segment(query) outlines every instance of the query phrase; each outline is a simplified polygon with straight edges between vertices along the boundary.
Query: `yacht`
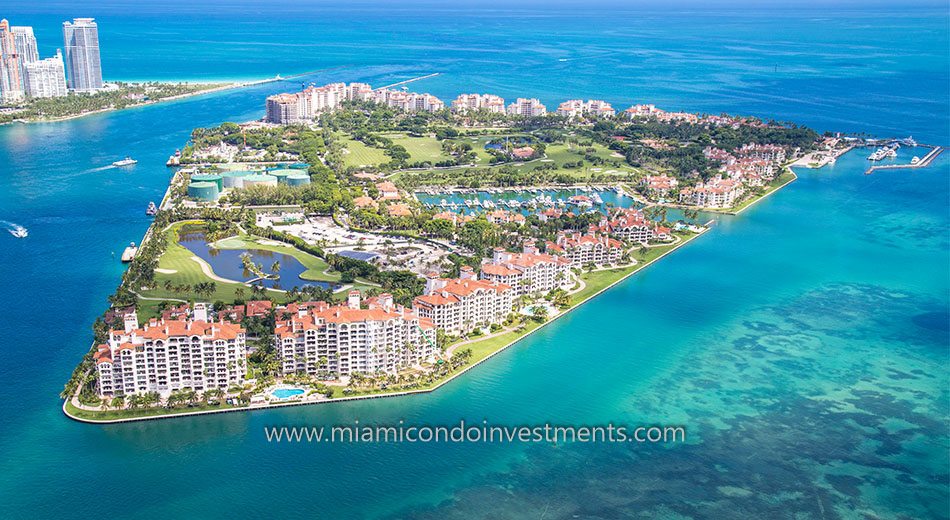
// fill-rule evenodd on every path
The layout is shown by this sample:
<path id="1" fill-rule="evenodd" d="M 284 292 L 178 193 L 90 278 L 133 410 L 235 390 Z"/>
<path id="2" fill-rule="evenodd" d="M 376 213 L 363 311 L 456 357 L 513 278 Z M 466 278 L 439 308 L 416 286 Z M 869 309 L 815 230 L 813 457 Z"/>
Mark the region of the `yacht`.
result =
<path id="1" fill-rule="evenodd" d="M 26 238 L 28 235 L 28 230 L 20 226 L 18 226 L 10 230 L 10 232 L 14 237 L 21 238 Z"/>
<path id="2" fill-rule="evenodd" d="M 146 211 L 146 215 L 150 216 L 154 216 L 158 213 L 158 209 L 154 202 L 152 201 L 151 201 L 148 206 L 147 210 Z"/>
<path id="3" fill-rule="evenodd" d="M 112 165 L 117 167 L 121 167 L 133 165 L 137 163 L 137 160 L 132 159 L 132 158 L 128 156 L 123 159 L 118 161 L 113 162 Z"/>

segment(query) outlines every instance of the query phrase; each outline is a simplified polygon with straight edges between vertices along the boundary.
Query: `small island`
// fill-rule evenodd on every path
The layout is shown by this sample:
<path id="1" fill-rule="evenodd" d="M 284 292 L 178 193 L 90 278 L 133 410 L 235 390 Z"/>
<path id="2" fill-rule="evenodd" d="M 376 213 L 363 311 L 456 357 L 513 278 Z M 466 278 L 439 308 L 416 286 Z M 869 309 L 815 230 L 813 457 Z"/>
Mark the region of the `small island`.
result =
<path id="1" fill-rule="evenodd" d="M 94 342 L 62 392 L 66 414 L 80 421 L 109 422 L 362 399 L 431 391 L 706 232 L 715 212 L 738 213 L 795 179 L 788 165 L 807 156 L 812 164 L 850 148 L 849 141 L 791 124 L 746 117 L 669 112 L 650 105 L 637 105 L 617 114 L 605 100 L 568 100 L 551 112 L 537 99 L 521 98 L 510 104 L 491 94 L 462 94 L 448 107 L 434 96 L 355 83 L 337 83 L 267 98 L 264 120 L 195 129 L 189 141 L 168 160 L 177 169 L 155 216 L 106 312 L 93 325 Z"/>

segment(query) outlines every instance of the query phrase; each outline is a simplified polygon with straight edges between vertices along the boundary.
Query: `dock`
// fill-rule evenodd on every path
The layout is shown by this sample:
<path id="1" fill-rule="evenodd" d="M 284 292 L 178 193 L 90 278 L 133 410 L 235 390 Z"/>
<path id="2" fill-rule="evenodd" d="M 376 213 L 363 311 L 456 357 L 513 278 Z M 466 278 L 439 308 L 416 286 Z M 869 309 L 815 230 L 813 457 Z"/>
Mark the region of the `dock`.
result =
<path id="1" fill-rule="evenodd" d="M 912 164 L 900 164 L 878 165 L 871 166 L 865 171 L 865 175 L 869 175 L 879 170 L 901 169 L 920 168 L 929 166 L 932 161 L 941 154 L 944 149 L 939 146 L 934 146 L 919 162 Z"/>
<path id="2" fill-rule="evenodd" d="M 124 264 L 132 261 L 137 253 L 138 249 L 133 243 L 124 250 L 121 257 L 121 260 Z"/>

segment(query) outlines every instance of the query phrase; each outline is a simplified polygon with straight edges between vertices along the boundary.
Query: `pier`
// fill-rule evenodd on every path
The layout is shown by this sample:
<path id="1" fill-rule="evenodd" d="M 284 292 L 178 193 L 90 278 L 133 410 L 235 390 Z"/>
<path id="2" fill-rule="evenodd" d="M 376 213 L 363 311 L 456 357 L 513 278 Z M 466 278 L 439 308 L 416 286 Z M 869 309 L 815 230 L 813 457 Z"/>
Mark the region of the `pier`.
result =
<path id="1" fill-rule="evenodd" d="M 430 78 L 435 77 L 442 73 L 432 73 L 430 74 L 413 78 L 395 83 L 376 88 L 375 90 L 382 90 L 391 88 Z"/>
<path id="2" fill-rule="evenodd" d="M 865 171 L 865 175 L 869 175 L 879 170 L 901 169 L 916 168 L 921 168 L 929 166 L 932 161 L 941 154 L 944 149 L 939 146 L 935 146 L 922 158 L 917 163 L 909 164 L 872 165 Z"/>

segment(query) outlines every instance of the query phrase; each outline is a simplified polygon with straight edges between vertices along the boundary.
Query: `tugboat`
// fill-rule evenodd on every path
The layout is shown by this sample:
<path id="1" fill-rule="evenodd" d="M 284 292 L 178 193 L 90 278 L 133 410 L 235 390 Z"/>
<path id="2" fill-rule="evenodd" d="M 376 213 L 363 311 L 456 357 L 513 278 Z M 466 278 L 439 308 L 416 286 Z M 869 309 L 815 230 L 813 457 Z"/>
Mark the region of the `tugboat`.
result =
<path id="1" fill-rule="evenodd" d="M 146 211 L 146 215 L 150 216 L 154 216 L 158 213 L 158 209 L 154 202 L 150 200 L 148 207 Z"/>
<path id="2" fill-rule="evenodd" d="M 126 158 L 118 161 L 113 162 L 112 165 L 118 167 L 130 166 L 136 164 L 138 160 L 135 160 L 128 156 Z"/>

